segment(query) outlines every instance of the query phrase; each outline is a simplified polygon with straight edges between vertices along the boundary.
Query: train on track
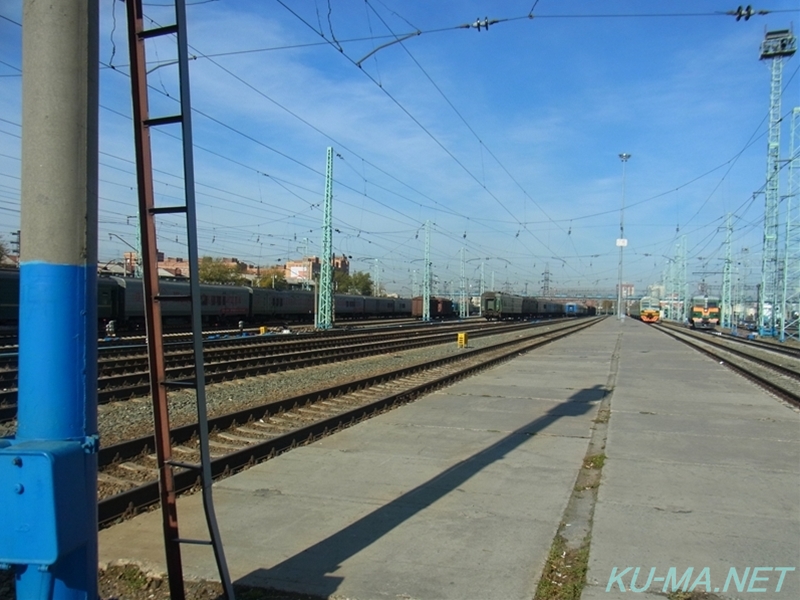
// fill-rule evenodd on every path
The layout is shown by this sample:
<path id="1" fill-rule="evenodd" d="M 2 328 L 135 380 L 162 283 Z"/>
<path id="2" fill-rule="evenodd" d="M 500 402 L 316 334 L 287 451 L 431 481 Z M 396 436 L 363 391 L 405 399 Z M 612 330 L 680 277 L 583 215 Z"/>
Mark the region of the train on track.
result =
<path id="1" fill-rule="evenodd" d="M 660 303 L 658 299 L 653 297 L 645 296 L 638 301 L 633 303 L 630 309 L 630 316 L 637 318 L 646 323 L 659 323 L 662 318 Z"/>
<path id="2" fill-rule="evenodd" d="M 483 316 L 488 320 L 517 320 L 588 316 L 596 314 L 596 309 L 579 302 L 561 302 L 556 300 L 516 295 L 500 292 L 485 292 L 481 297 L 481 308 Z"/>
<path id="3" fill-rule="evenodd" d="M 236 326 L 240 320 L 250 325 L 274 322 L 313 322 L 315 303 L 314 292 L 304 290 L 277 290 L 266 288 L 226 285 L 200 284 L 202 321 L 204 327 Z M 110 321 L 114 321 L 117 332 L 144 329 L 144 292 L 142 279 L 113 277 L 98 277 L 98 319 L 101 333 Z M 336 294 L 334 313 L 338 319 L 399 318 L 412 316 L 412 299 Z M 14 327 L 18 325 L 20 283 L 18 270 L 0 270 L 0 325 Z M 160 305 L 164 326 L 170 328 L 182 328 L 190 325 L 190 303 L 185 301 L 163 301 Z M 189 294 L 189 282 L 163 279 L 159 283 L 160 296 L 184 296 Z"/>
<path id="4" fill-rule="evenodd" d="M 447 298 L 437 297 L 430 297 L 429 306 L 429 312 L 430 318 L 436 320 L 453 318 L 459 315 L 458 304 Z M 424 301 L 422 296 L 412 298 L 412 317 L 419 318 L 423 317 Z"/>
<path id="5" fill-rule="evenodd" d="M 718 297 L 700 296 L 694 296 L 692 299 L 689 317 L 689 324 L 692 329 L 713 330 L 720 325 L 720 300 Z"/>

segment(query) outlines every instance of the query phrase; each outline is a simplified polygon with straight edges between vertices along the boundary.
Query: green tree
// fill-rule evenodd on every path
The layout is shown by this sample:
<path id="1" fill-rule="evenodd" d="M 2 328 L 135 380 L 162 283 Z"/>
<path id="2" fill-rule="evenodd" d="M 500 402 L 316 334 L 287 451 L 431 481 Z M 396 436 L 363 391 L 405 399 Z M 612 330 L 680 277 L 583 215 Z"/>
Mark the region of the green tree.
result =
<path id="1" fill-rule="evenodd" d="M 353 273 L 350 277 L 351 283 L 350 289 L 352 289 L 354 293 L 367 296 L 374 294 L 374 286 L 370 274 L 366 272 L 359 272 L 361 271 Z"/>
<path id="2" fill-rule="evenodd" d="M 262 270 L 261 274 L 256 283 L 257 287 L 275 288 L 273 289 L 283 290 L 289 288 L 285 278 L 284 269 L 281 267 L 277 266 Z"/>
<path id="3" fill-rule="evenodd" d="M 363 295 L 368 296 L 373 294 L 373 284 L 369 273 L 361 272 L 356 272 L 349 275 L 340 271 L 334 271 L 334 287 L 338 293 Z"/>
<path id="4" fill-rule="evenodd" d="M 333 272 L 333 287 L 336 293 L 348 294 L 355 293 L 351 291 L 351 277 L 343 271 L 335 270 Z"/>
<path id="5" fill-rule="evenodd" d="M 221 259 L 216 259 L 206 256 L 201 259 L 199 267 L 199 277 L 200 281 L 205 283 L 228 284 L 241 285 L 247 281 L 241 274 L 236 265 L 231 265 L 226 263 Z"/>
<path id="6" fill-rule="evenodd" d="M 0 241 L 0 261 L 2 261 L 5 257 L 9 255 L 9 252 L 5 244 L 1 239 Z"/>

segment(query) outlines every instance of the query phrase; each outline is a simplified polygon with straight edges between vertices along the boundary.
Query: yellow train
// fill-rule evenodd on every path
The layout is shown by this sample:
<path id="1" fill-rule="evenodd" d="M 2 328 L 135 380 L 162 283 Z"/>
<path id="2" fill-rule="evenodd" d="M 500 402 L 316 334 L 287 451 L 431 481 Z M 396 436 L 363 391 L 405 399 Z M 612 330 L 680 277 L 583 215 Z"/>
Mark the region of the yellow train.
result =
<path id="1" fill-rule="evenodd" d="M 660 303 L 657 298 L 645 296 L 631 306 L 630 315 L 637 318 L 646 323 L 657 323 L 661 321 L 661 312 Z"/>

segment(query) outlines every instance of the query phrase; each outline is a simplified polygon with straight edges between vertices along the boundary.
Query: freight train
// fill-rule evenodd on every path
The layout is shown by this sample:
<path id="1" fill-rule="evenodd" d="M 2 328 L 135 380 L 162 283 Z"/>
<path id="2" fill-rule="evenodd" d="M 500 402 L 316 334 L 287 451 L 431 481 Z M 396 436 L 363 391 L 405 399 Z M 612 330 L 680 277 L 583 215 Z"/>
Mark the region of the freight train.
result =
<path id="1" fill-rule="evenodd" d="M 235 326 L 241 320 L 250 326 L 272 322 L 312 322 L 314 313 L 314 292 L 304 290 L 281 290 L 243 286 L 200 284 L 202 322 L 204 327 Z M 142 279 L 115 277 L 98 277 L 98 321 L 102 331 L 107 322 L 114 321 L 118 331 L 144 329 L 144 292 Z M 358 319 L 378 317 L 411 317 L 412 299 L 336 294 L 334 313 L 338 319 Z M 17 327 L 19 307 L 19 270 L 0 270 L 0 325 Z M 190 303 L 185 301 L 161 302 L 161 312 L 164 325 L 167 329 L 190 326 Z M 159 281 L 159 295 L 164 296 L 184 296 L 190 294 L 188 281 L 166 280 Z"/>
<path id="2" fill-rule="evenodd" d="M 454 318 L 458 313 L 458 307 L 451 299 L 438 297 L 430 297 L 429 302 L 429 312 L 430 318 L 436 320 Z M 419 318 L 423 317 L 424 302 L 423 297 L 419 296 L 412 299 L 412 317 Z"/>
<path id="3" fill-rule="evenodd" d="M 689 322 L 691 328 L 695 329 L 714 330 L 719 325 L 720 319 L 720 299 L 716 297 L 702 296 L 694 296 L 692 300 Z"/>
<path id="4" fill-rule="evenodd" d="M 500 292 L 485 292 L 481 297 L 481 307 L 483 316 L 488 320 L 513 320 L 536 319 L 586 316 L 596 314 L 596 309 L 577 302 L 561 302 L 553 300 L 534 297 L 521 296 Z"/>

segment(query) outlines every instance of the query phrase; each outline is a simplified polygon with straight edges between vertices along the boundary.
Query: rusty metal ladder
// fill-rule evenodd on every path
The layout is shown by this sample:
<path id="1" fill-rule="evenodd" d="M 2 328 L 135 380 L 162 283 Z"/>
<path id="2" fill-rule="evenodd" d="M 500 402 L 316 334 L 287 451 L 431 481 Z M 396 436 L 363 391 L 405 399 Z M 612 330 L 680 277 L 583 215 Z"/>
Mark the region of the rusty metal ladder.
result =
<path id="1" fill-rule="evenodd" d="M 185 0 L 174 0 L 175 24 L 145 29 L 142 0 L 127 0 L 128 39 L 130 56 L 139 212 L 143 263 L 144 301 L 150 371 L 150 381 L 154 412 L 155 441 L 160 483 L 162 518 L 170 593 L 172 600 L 185 600 L 181 551 L 181 544 L 203 544 L 213 548 L 221 582 L 228 600 L 234 600 L 234 594 L 224 554 L 213 504 L 205 386 L 196 217 L 193 149 L 188 64 L 188 51 Z M 185 215 L 191 292 L 187 295 L 161 295 L 159 287 L 156 218 L 160 215 Z M 184 204 L 156 206 L 150 133 L 152 128 L 180 124 L 183 155 Z M 151 117 L 149 113 L 148 78 L 145 49 L 146 41 L 164 38 L 176 41 L 180 112 L 174 115 Z M 166 376 L 161 311 L 161 302 L 189 302 L 191 307 L 195 377 L 194 381 L 169 381 Z M 167 394 L 168 390 L 191 388 L 195 390 L 200 442 L 200 464 L 187 464 L 173 459 Z M 202 485 L 203 504 L 210 536 L 209 540 L 186 539 L 179 536 L 174 472 L 176 468 L 196 470 Z"/>

